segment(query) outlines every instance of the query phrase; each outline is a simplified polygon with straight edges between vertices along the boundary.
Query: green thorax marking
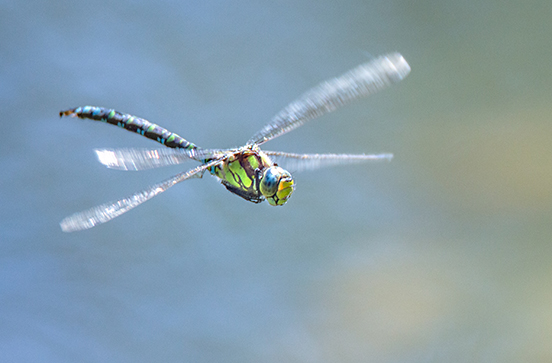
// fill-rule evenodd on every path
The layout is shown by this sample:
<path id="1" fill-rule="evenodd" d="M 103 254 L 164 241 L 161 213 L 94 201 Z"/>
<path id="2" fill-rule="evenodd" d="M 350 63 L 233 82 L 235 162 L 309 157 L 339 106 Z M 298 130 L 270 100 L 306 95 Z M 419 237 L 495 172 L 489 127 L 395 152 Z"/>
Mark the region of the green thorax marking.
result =
<path id="1" fill-rule="evenodd" d="M 265 168 L 272 166 L 273 164 L 269 157 L 257 148 L 253 149 L 247 148 L 236 153 L 220 164 L 210 169 L 211 174 L 217 176 L 225 187 L 231 192 L 238 195 L 247 200 L 256 203 L 263 202 L 264 198 L 259 189 L 259 176 Z"/>

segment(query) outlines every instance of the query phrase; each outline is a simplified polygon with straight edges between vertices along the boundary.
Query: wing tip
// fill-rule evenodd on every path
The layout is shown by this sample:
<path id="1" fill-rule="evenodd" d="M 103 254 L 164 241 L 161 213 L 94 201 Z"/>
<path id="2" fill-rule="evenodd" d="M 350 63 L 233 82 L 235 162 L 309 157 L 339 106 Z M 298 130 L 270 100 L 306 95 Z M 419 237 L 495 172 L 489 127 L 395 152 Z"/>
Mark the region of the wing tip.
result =
<path id="1" fill-rule="evenodd" d="M 395 53 L 391 53 L 383 56 L 383 59 L 387 60 L 389 64 L 390 69 L 393 76 L 393 80 L 397 82 L 405 78 L 411 71 L 411 67 L 403 56 L 400 53 L 396 52 Z"/>
<path id="2" fill-rule="evenodd" d="M 64 219 L 60 222 L 60 224 L 61 230 L 66 233 L 69 233 L 89 228 L 90 227 L 84 228 L 75 223 L 69 217 Z"/>

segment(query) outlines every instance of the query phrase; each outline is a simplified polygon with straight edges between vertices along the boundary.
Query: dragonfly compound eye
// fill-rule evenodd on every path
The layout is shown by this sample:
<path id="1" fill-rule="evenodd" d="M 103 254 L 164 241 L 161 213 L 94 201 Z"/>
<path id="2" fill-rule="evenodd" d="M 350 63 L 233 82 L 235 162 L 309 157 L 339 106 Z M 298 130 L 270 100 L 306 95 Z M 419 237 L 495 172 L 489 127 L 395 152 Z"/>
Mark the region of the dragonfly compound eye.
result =
<path id="1" fill-rule="evenodd" d="M 291 175 L 288 171 L 276 166 L 265 169 L 260 182 L 260 190 L 263 195 L 266 198 L 270 205 L 276 206 L 285 204 L 290 197 L 294 189 L 294 182 Z"/>
<path id="2" fill-rule="evenodd" d="M 217 177 L 228 191 L 250 202 L 259 203 L 265 199 L 273 206 L 284 205 L 294 191 L 294 182 L 290 173 L 272 163 L 271 157 L 282 158 L 294 163 L 296 169 L 312 169 L 324 166 L 374 160 L 391 160 L 392 154 L 367 155 L 343 154 L 297 154 L 274 151 L 262 152 L 260 145 L 293 130 L 306 122 L 360 98 L 372 94 L 401 80 L 409 74 L 410 66 L 398 52 L 376 58 L 353 69 L 336 78 L 329 79 L 310 89 L 279 112 L 272 121 L 255 134 L 241 147 L 218 150 L 201 149 L 196 145 L 158 125 L 144 119 L 103 107 L 89 106 L 78 107 L 60 112 L 60 117 L 65 116 L 77 117 L 111 124 L 146 137 L 176 151 L 170 152 L 133 149 L 97 150 L 101 163 L 109 167 L 124 170 L 142 170 L 161 166 L 178 164 L 185 160 L 194 159 L 202 164 L 178 174 L 160 183 L 155 184 L 130 196 L 76 213 L 64 219 L 60 224 L 63 231 L 70 232 L 91 228 L 114 218 L 148 200 L 176 184 L 192 178 L 201 177 L 206 171 Z"/>

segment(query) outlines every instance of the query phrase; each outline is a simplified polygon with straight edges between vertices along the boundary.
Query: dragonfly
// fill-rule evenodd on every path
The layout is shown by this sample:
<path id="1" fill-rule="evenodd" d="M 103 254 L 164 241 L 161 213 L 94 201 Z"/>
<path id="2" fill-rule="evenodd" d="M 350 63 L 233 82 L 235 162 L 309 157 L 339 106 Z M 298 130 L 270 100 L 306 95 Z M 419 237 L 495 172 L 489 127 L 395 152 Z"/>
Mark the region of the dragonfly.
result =
<path id="1" fill-rule="evenodd" d="M 231 192 L 250 202 L 259 203 L 266 199 L 271 206 L 282 206 L 288 201 L 295 189 L 295 183 L 292 174 L 279 165 L 295 171 L 311 170 L 323 167 L 372 161 L 392 160 L 393 154 L 299 154 L 277 151 L 260 150 L 261 145 L 294 129 L 309 121 L 360 98 L 370 95 L 404 79 L 410 72 L 410 66 L 400 53 L 389 53 L 362 64 L 337 77 L 325 81 L 306 92 L 275 115 L 268 124 L 250 138 L 244 146 L 227 149 L 204 149 L 158 125 L 141 118 L 106 108 L 93 106 L 77 107 L 60 112 L 60 117 L 67 116 L 98 121 L 118 126 L 156 141 L 168 148 L 154 149 L 124 148 L 118 149 L 95 149 L 98 161 L 109 168 L 121 170 L 142 170 L 184 163 L 191 160 L 199 162 L 199 165 L 116 201 L 109 202 L 69 216 L 60 222 L 61 229 L 65 232 L 84 230 L 109 221 L 130 210 L 179 183 L 192 178 L 201 178 L 206 171 L 213 175 Z"/>

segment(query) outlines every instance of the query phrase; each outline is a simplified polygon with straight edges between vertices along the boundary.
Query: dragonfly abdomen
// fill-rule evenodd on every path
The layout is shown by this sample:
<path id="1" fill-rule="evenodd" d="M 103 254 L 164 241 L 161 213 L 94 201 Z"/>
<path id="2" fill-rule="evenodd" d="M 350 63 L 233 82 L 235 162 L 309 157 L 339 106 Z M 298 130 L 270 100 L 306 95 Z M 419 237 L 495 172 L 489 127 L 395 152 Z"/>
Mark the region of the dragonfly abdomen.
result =
<path id="1" fill-rule="evenodd" d="M 141 118 L 127 114 L 124 114 L 115 110 L 101 107 L 91 106 L 84 106 L 75 108 L 60 112 L 60 117 L 65 116 L 70 116 L 99 121 L 111 124 L 139 134 L 156 141 L 170 148 L 180 148 L 189 150 L 198 149 L 198 146 L 188 141 L 175 133 L 173 133 L 158 125 Z"/>

